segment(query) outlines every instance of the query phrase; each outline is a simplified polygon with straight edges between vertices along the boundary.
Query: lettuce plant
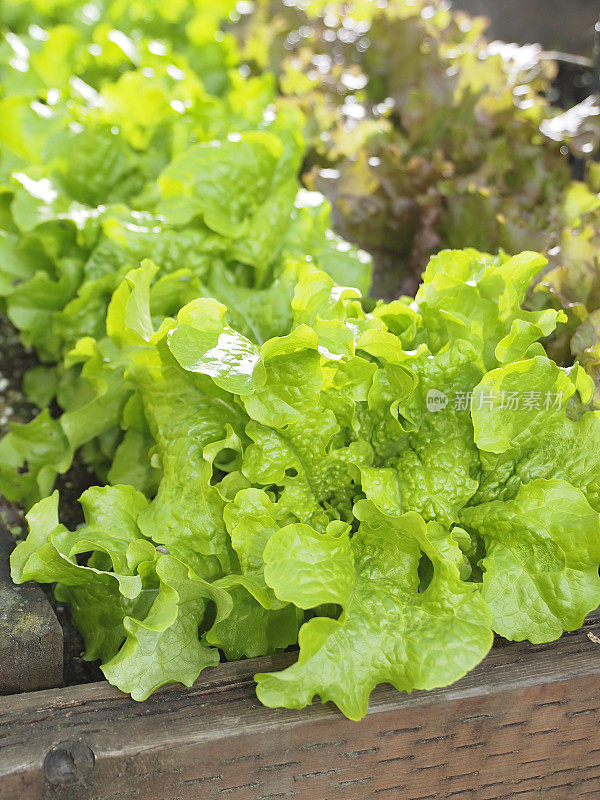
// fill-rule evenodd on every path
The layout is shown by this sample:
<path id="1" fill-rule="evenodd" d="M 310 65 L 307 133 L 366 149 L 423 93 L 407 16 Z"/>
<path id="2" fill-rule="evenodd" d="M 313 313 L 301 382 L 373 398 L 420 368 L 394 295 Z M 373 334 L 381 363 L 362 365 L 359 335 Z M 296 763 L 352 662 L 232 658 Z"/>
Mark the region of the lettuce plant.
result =
<path id="1" fill-rule="evenodd" d="M 269 73 L 256 77 L 244 75 L 234 39 L 219 28 L 230 7 L 226 2 L 220 10 L 184 2 L 170 27 L 166 19 L 160 37 L 119 4 L 107 4 L 100 19 L 82 19 L 89 7 L 66 3 L 42 5 L 55 25 L 38 18 L 35 4 L 15 5 L 12 23 L 19 32 L 9 31 L 0 51 L 0 254 L 0 307 L 43 363 L 26 375 L 25 393 L 43 409 L 55 399 L 65 413 L 59 422 L 46 410 L 27 427 L 14 427 L 0 445 L 0 492 L 28 506 L 51 491 L 57 473 L 66 472 L 78 447 L 99 476 L 106 479 L 119 441 L 119 417 L 127 391 L 118 378 L 103 384 L 103 392 L 91 393 L 78 356 L 65 357 L 82 337 L 103 338 L 109 299 L 126 274 L 148 256 L 159 266 L 160 277 L 151 294 L 151 314 L 161 320 L 195 297 L 216 297 L 227 304 L 231 323 L 258 342 L 288 330 L 291 320 L 289 305 L 297 278 L 297 265 L 307 259 L 336 278 L 369 289 L 370 259 L 331 232 L 328 206 L 321 196 L 303 190 L 298 179 L 304 151 L 301 113 L 278 107 L 274 83 Z M 18 11 L 34 15 L 21 21 Z"/>
<path id="2" fill-rule="evenodd" d="M 394 297 L 403 289 L 413 291 L 431 253 L 441 248 L 473 246 L 486 251 L 553 248 L 564 224 L 563 197 L 570 181 L 570 169 L 559 148 L 563 141 L 550 141 L 542 135 L 539 126 L 556 115 L 546 97 L 557 68 L 537 46 L 500 45 L 485 38 L 485 19 L 470 17 L 437 0 L 317 2 L 307 4 L 259 2 L 246 24 L 245 51 L 249 59 L 276 72 L 285 100 L 306 110 L 312 181 L 332 200 L 335 222 L 342 235 L 371 251 L 382 266 L 377 275 L 378 294 Z"/>
<path id="3" fill-rule="evenodd" d="M 204 668 L 219 661 L 275 652 L 298 642 L 298 661 L 285 671 L 256 675 L 258 697 L 265 705 L 302 708 L 316 696 L 335 703 L 351 720 L 364 716 L 373 687 L 384 682 L 406 691 L 443 686 L 461 677 L 485 656 L 496 633 L 513 640 L 549 641 L 574 628 L 600 603 L 600 415 L 583 409 L 594 387 L 582 367 L 558 368 L 538 342 L 565 319 L 559 310 L 523 311 L 520 302 L 544 259 L 533 253 L 494 257 L 468 250 L 442 252 L 430 261 L 416 297 L 365 305 L 356 289 L 341 286 L 310 264 L 301 264 L 287 332 L 258 343 L 231 325 L 226 306 L 213 299 L 197 298 L 158 324 L 150 312 L 156 269 L 149 261 L 128 275 L 113 296 L 108 311 L 106 340 L 82 339 L 69 357 L 84 361 L 92 392 L 101 390 L 112 372 L 127 389 L 120 421 L 131 444 L 114 459 L 122 482 L 87 490 L 81 498 L 86 524 L 71 532 L 57 520 L 57 493 L 40 501 L 28 514 L 30 532 L 11 557 L 15 581 L 57 582 L 57 597 L 68 603 L 86 642 L 86 659 L 100 659 L 107 679 L 139 700 L 170 680 L 190 685 Z"/>
<path id="4" fill-rule="evenodd" d="M 600 601 L 600 421 L 588 408 L 594 387 L 581 366 L 559 367 L 569 349 L 594 376 L 599 363 L 597 306 L 596 185 L 572 183 L 557 146 L 544 144 L 538 126 L 552 114 L 543 96 L 552 68 L 532 50 L 495 51 L 481 38 L 479 24 L 451 14 L 443 3 L 345 4 L 343 16 L 331 2 L 278 13 L 275 26 L 265 5 L 237 26 L 235 4 L 51 0 L 17 0 L 0 13 L 8 32 L 0 49 L 0 306 L 43 363 L 26 378 L 26 391 L 44 410 L 29 426 L 15 426 L 0 444 L 0 491 L 29 507 L 29 535 L 12 553 L 13 579 L 53 583 L 85 639 L 85 659 L 100 660 L 107 679 L 140 701 L 168 681 L 190 685 L 207 665 L 299 647 L 297 662 L 283 672 L 256 675 L 258 696 L 266 706 L 304 707 L 317 695 L 354 720 L 365 714 L 372 689 L 383 681 L 405 691 L 443 686 L 461 677 L 485 656 L 496 633 L 513 640 L 549 641 L 576 627 Z M 526 311 L 521 301 L 545 260 L 529 251 L 513 258 L 446 249 L 428 262 L 417 295 L 385 303 L 362 299 L 370 283 L 369 259 L 330 232 L 329 208 L 320 195 L 302 190 L 297 177 L 306 163 L 305 137 L 312 165 L 338 169 L 329 185 L 338 229 L 376 252 L 392 246 L 391 264 L 416 274 L 434 249 L 470 243 L 490 250 L 548 246 L 553 269 L 539 285 L 557 299 L 553 309 L 541 290 Z M 105 485 L 89 488 L 80 499 L 86 523 L 72 531 L 59 522 L 55 477 L 68 469 L 78 449 Z"/>
<path id="5" fill-rule="evenodd" d="M 350 269 L 353 281 L 367 290 L 370 272 L 364 259 L 345 257 L 335 237 L 329 233 L 328 208 L 317 196 L 301 193 L 298 177 L 304 151 L 301 114 L 293 109 L 278 109 L 272 76 L 244 77 L 233 39 L 222 34 L 206 8 L 195 25 L 182 26 L 181 37 L 165 43 L 142 34 L 131 19 L 125 32 L 107 29 L 114 10 L 108 9 L 106 20 L 83 28 L 62 24 L 44 30 L 32 24 L 26 34 L 9 33 L 0 55 L 3 95 L 0 101 L 0 248 L 0 304 L 27 344 L 35 348 L 43 362 L 54 363 L 84 335 L 102 336 L 108 300 L 126 273 L 146 257 L 152 258 L 164 273 L 188 269 L 189 297 L 205 294 L 226 299 L 232 315 L 238 307 L 237 324 L 248 330 L 257 323 L 246 290 L 268 289 L 285 271 L 287 256 L 309 257 L 338 279 Z M 30 380 L 35 398 L 46 399 L 52 388 Z M 67 41 L 70 59 L 63 59 Z"/>
<path id="6" fill-rule="evenodd" d="M 595 405 L 600 404 L 598 309 L 600 305 L 600 272 L 597 253 L 600 224 L 600 172 L 593 160 L 588 160 L 583 181 L 573 181 L 566 152 L 589 159 L 594 147 L 589 135 L 577 137 L 549 101 L 557 67 L 537 45 L 522 47 L 487 40 L 483 18 L 472 18 L 435 0 L 320 2 L 307 3 L 257 3 L 257 10 L 244 24 L 245 57 L 260 67 L 274 70 L 286 103 L 306 110 L 308 152 L 304 180 L 331 199 L 335 229 L 349 241 L 357 242 L 374 256 L 374 295 L 392 298 L 415 290 L 430 254 L 442 248 L 476 247 L 484 251 L 542 249 L 550 264 L 528 301 L 530 308 L 562 307 L 569 316 L 568 324 L 547 344 L 554 359 L 564 365 L 579 357 L 597 383 Z"/>

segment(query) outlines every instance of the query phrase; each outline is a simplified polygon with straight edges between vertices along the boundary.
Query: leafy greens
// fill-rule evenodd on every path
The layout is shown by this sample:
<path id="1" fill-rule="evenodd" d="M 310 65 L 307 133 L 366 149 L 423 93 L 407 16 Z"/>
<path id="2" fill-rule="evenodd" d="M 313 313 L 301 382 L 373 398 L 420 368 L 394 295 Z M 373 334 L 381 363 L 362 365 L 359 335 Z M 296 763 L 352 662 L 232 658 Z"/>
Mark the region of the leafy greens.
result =
<path id="1" fill-rule="evenodd" d="M 537 342 L 565 318 L 561 311 L 522 311 L 522 298 L 544 259 L 532 253 L 494 257 L 470 251 L 444 251 L 430 261 L 416 297 L 378 304 L 367 314 L 356 289 L 338 286 L 330 276 L 305 262 L 291 304 L 292 321 L 287 332 L 258 343 L 230 324 L 226 307 L 214 299 L 197 298 L 157 325 L 150 312 L 152 290 L 162 281 L 151 261 L 129 274 L 113 295 L 107 315 L 108 340 L 81 340 L 77 349 L 97 390 L 97 370 L 114 371 L 127 389 L 120 423 L 143 442 L 146 471 L 141 476 L 139 458 L 118 465 L 119 485 L 89 488 L 81 498 L 86 524 L 72 533 L 58 522 L 56 493 L 38 503 L 28 515 L 30 534 L 13 552 L 14 580 L 58 581 L 57 596 L 69 603 L 86 642 L 86 658 L 100 658 L 106 678 L 139 700 L 169 680 L 189 684 L 223 652 L 230 658 L 271 653 L 299 642 L 298 662 L 282 672 L 256 675 L 258 696 L 265 705 L 302 708 L 315 696 L 332 701 L 352 720 L 365 715 L 371 690 L 384 681 L 406 691 L 442 686 L 461 677 L 484 657 L 496 632 L 515 640 L 548 641 L 581 624 L 585 615 L 600 603 L 600 414 L 583 410 L 594 388 L 582 367 L 558 368 Z M 76 555 L 92 551 L 82 566 Z"/>
<path id="2" fill-rule="evenodd" d="M 329 208 L 321 196 L 302 189 L 298 177 L 304 151 L 301 113 L 279 107 L 271 75 L 245 76 L 234 39 L 219 30 L 229 5 L 218 11 L 184 4 L 169 42 L 127 15 L 118 18 L 119 4 L 107 6 L 101 22 L 80 20 L 78 5 L 60 4 L 53 10 L 66 16 L 44 30 L 33 20 L 11 22 L 21 32 L 10 31 L 0 52 L 3 92 L 0 103 L 0 308 L 20 332 L 22 342 L 36 351 L 43 364 L 29 372 L 24 383 L 27 396 L 44 409 L 56 399 L 64 414 L 58 421 L 46 410 L 27 427 L 14 427 L 0 444 L 0 491 L 11 500 L 30 504 L 51 492 L 56 475 L 67 470 L 78 447 L 99 477 L 106 479 L 121 441 L 119 419 L 127 393 L 120 376 L 107 370 L 94 372 L 98 385 L 90 394 L 87 372 L 94 371 L 77 341 L 86 337 L 102 340 L 109 299 L 126 274 L 146 257 L 157 263 L 161 277 L 151 292 L 150 314 L 159 320 L 200 295 L 225 301 L 233 324 L 258 342 L 285 331 L 292 320 L 289 306 L 300 265 L 307 259 L 339 281 L 348 280 L 366 292 L 370 283 L 370 257 L 339 239 L 330 229 Z M 139 447 L 141 432 L 132 428 L 126 449 Z M 97 360 L 107 359 L 108 342 L 98 344 Z M 37 9 L 24 3 L 23 12 Z"/>
<path id="3" fill-rule="evenodd" d="M 407 691 L 445 685 L 461 677 L 483 659 L 496 633 L 513 640 L 549 641 L 580 625 L 586 613 L 600 604 L 600 412 L 590 411 L 598 369 L 597 258 L 598 175 L 590 168 L 587 184 L 572 181 L 558 145 L 543 141 L 539 126 L 553 115 L 543 96 L 553 67 L 533 50 L 496 50 L 481 37 L 481 26 L 435 2 L 324 4 L 319 0 L 299 9 L 260 3 L 250 18 L 232 3 L 17 0 L 0 13 L 8 32 L 0 50 L 0 307 L 42 362 L 25 376 L 26 394 L 44 410 L 29 425 L 14 425 L 0 444 L 0 491 L 28 507 L 29 534 L 12 553 L 13 579 L 53 583 L 83 636 L 87 660 L 100 660 L 107 679 L 139 701 L 168 681 L 191 685 L 205 667 L 300 646 L 296 663 L 282 672 L 256 675 L 258 696 L 266 706 L 304 707 L 317 695 L 354 720 L 365 715 L 373 687 L 385 682 Z M 386 302 L 363 299 L 371 280 L 370 258 L 332 233 L 328 203 L 298 183 L 303 170 L 306 185 L 330 195 L 337 231 L 383 258 L 394 298 L 405 276 L 425 272 L 416 295 Z M 80 498 L 85 523 L 72 530 L 60 522 L 56 476 L 67 471 L 77 450 L 104 485 L 88 488 Z M 494 252 L 547 247 L 551 266 L 524 308 L 525 294 L 547 261 L 534 253 L 491 256 L 477 250 L 435 250 L 470 244 Z"/>
<path id="4" fill-rule="evenodd" d="M 307 115 L 306 137 L 309 147 L 304 179 L 332 200 L 334 228 L 343 236 L 368 250 L 374 257 L 374 296 L 393 298 L 402 293 L 414 293 L 430 255 L 442 248 L 476 247 L 485 252 L 541 250 L 550 263 L 528 299 L 529 308 L 564 308 L 569 322 L 547 344 L 554 359 L 565 365 L 578 358 L 596 382 L 595 406 L 600 405 L 600 271 L 598 259 L 600 220 L 600 174 L 597 163 L 587 160 L 582 180 L 572 180 L 566 152 L 589 159 L 594 148 L 589 130 L 575 138 L 566 117 L 579 115 L 568 110 L 564 116 L 549 101 L 557 66 L 537 44 L 522 47 L 487 40 L 484 19 L 470 17 L 435 0 L 316 2 L 260 3 L 243 28 L 244 53 L 249 62 L 274 71 L 287 104 L 300 107 Z M 590 110 L 598 106 L 594 95 L 587 100 Z"/>

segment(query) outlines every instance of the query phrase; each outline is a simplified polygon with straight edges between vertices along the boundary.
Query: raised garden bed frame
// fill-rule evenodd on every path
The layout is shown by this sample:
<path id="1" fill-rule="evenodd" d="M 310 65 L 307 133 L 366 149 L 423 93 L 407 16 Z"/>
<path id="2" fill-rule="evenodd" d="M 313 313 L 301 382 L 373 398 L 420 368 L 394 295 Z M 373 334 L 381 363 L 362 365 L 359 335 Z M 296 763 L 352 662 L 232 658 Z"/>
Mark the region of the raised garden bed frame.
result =
<path id="1" fill-rule="evenodd" d="M 316 705 L 301 711 L 262 708 L 255 697 L 252 676 L 256 672 L 285 666 L 296 657 L 291 654 L 221 665 L 206 671 L 191 689 L 168 687 L 139 704 L 104 682 L 27 693 L 0 698 L 0 800 L 255 800 L 376 800 L 489 800 L 528 799 L 566 800 L 600 797 L 600 616 L 594 615 L 582 629 L 548 645 L 513 644 L 496 647 L 479 667 L 452 687 L 425 693 L 401 694 L 387 686 L 375 690 L 368 715 L 361 723 L 349 722 L 330 705 Z"/>
<path id="2" fill-rule="evenodd" d="M 104 682 L 0 696 L 0 800 L 286 800 L 536 800 L 600 799 L 600 613 L 595 613 L 580 631 L 564 635 L 560 641 L 543 645 L 512 644 L 495 647 L 481 665 L 453 686 L 427 693 L 400 694 L 388 686 L 375 690 L 367 717 L 359 723 L 349 722 L 330 703 L 299 711 L 265 709 L 257 701 L 252 677 L 255 672 L 283 668 L 296 658 L 291 654 L 221 665 L 206 671 L 192 688 L 165 687 L 140 705 Z M 565 0 L 510 0 L 511 13 L 492 0 L 458 0 L 456 6 L 492 16 L 492 35 L 520 41 L 523 29 L 546 45 L 590 55 L 597 7 L 594 0 L 571 0 L 573 23 L 569 28 Z M 17 615 L 22 605 L 36 615 L 42 636 L 32 636 L 32 625 L 23 626 L 5 690 L 14 692 L 20 663 L 30 662 L 22 673 L 22 687 L 48 685 L 59 680 L 61 635 L 39 587 L 25 586 L 8 613 Z M 5 553 L 0 569 L 0 585 L 7 574 Z M 591 21 L 582 35 L 580 19 Z M 522 14 L 529 14 L 530 26 L 523 25 Z"/>

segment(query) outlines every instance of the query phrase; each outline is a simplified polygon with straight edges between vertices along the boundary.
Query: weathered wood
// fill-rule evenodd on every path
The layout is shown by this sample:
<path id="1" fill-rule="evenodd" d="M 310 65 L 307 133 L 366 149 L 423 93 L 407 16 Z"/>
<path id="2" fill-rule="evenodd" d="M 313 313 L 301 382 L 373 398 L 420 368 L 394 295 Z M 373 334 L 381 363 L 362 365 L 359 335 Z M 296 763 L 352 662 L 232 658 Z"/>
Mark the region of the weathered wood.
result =
<path id="1" fill-rule="evenodd" d="M 600 648 L 586 634 L 600 635 L 600 626 L 594 624 L 543 647 L 523 644 L 495 648 L 481 666 L 452 687 L 427 693 L 400 694 L 385 686 L 375 691 L 368 716 L 360 723 L 347 722 L 331 705 L 317 705 L 300 712 L 262 708 L 255 697 L 252 676 L 257 669 L 279 668 L 294 659 L 289 655 L 221 665 L 205 673 L 192 689 L 167 688 L 139 705 L 103 682 L 0 699 L 0 800 L 217 800 L 277 800 L 284 797 L 299 800 L 443 800 L 505 800 L 512 797 L 551 800 L 600 797 L 600 750 L 598 698 L 600 689 Z"/>
<path id="2" fill-rule="evenodd" d="M 45 595 L 38 585 L 31 583 L 15 586 L 10 577 L 9 556 L 14 546 L 14 541 L 9 531 L 0 522 L 0 695 L 61 686 L 63 679 L 63 636 L 61 627 Z"/>
<path id="3" fill-rule="evenodd" d="M 467 11 L 472 14 L 485 15 L 490 19 L 490 36 L 512 42 L 524 43 L 538 42 L 548 49 L 558 49 L 568 53 L 575 53 L 591 56 L 594 38 L 594 26 L 600 12 L 598 0 L 452 0 L 455 8 Z"/>

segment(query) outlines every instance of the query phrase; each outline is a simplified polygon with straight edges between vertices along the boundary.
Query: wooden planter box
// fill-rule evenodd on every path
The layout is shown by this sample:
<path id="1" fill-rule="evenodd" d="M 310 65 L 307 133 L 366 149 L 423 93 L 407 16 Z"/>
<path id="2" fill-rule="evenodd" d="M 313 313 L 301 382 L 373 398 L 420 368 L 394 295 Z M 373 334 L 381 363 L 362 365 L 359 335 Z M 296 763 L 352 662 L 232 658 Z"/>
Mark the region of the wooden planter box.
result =
<path id="1" fill-rule="evenodd" d="M 220 665 L 205 672 L 192 688 L 167 687 L 139 704 L 104 682 L 51 689 L 41 688 L 62 683 L 62 631 L 40 587 L 33 584 L 15 587 L 8 576 L 9 533 L 0 527 L 0 690 L 42 689 L 0 697 L 0 800 L 273 800 L 291 798 L 298 800 L 493 800 L 536 798 L 563 800 L 600 796 L 600 612 L 590 616 L 584 628 L 548 645 L 506 644 L 497 646 L 477 669 L 451 687 L 427 693 L 400 694 L 388 686 L 375 690 L 367 717 L 359 723 L 347 721 L 330 703 L 299 711 L 263 708 L 254 695 L 254 673 L 283 668 L 296 658 L 290 654 Z"/>
<path id="2" fill-rule="evenodd" d="M 523 644 L 498 646 L 478 668 L 452 687 L 427 693 L 400 694 L 387 686 L 375 690 L 367 717 L 360 723 L 349 722 L 331 706 L 316 705 L 301 712 L 262 708 L 254 695 L 253 673 L 287 665 L 295 657 L 287 655 L 222 665 L 207 671 L 191 689 L 165 688 L 140 705 L 104 682 L 0 697 L 0 800 L 226 800 L 271 800 L 291 798 L 298 800 L 444 800 L 503 800 L 507 798 L 557 800 L 600 797 L 600 645 L 595 642 L 600 626 L 592 619 L 586 627 L 551 644 L 536 646 Z"/>
<path id="3" fill-rule="evenodd" d="M 595 0 L 453 0 L 453 6 L 457 9 L 464 10 L 472 14 L 488 16 L 490 22 L 489 35 L 493 38 L 524 44 L 534 42 L 540 42 L 546 49 L 591 56 L 594 42 L 594 26 L 600 13 L 600 4 Z"/>
<path id="4" fill-rule="evenodd" d="M 361 800 L 371 798 L 402 800 L 495 800 L 544 796 L 558 800 L 600 796 L 600 614 L 595 614 L 583 629 L 544 646 L 523 644 L 498 646 L 478 668 L 452 687 L 427 693 L 401 694 L 386 686 L 374 691 L 368 716 L 360 723 L 349 722 L 331 705 L 316 705 L 301 712 L 261 707 L 254 693 L 253 673 L 283 668 L 296 658 L 291 654 L 221 665 L 205 672 L 191 689 L 167 687 L 140 705 L 104 682 L 0 696 L 0 800 L 213 800 L 227 798 L 234 800 Z M 39 586 L 13 587 L 7 572 L 11 538 L 0 526 L 0 683 L 3 692 L 61 684 L 62 632 Z"/>
<path id="5" fill-rule="evenodd" d="M 285 667 L 296 658 L 291 654 L 221 665 L 206 671 L 192 688 L 166 687 L 139 704 L 104 682 L 60 688 L 41 688 L 62 682 L 62 631 L 38 586 L 13 587 L 7 569 L 9 541 L 0 524 L 0 690 L 8 693 L 0 699 L 0 800 L 307 800 L 499 800 L 600 798 L 600 615 L 592 616 L 584 628 L 547 645 L 514 644 L 497 646 L 479 667 L 453 686 L 426 693 L 401 694 L 386 686 L 374 691 L 368 716 L 359 723 L 347 721 L 330 703 L 295 712 L 261 707 L 254 693 L 253 674 Z M 491 34 L 509 41 L 541 41 L 545 47 L 590 55 L 598 0 L 456 0 L 457 7 L 491 16 Z M 15 693 L 25 687 L 35 687 L 39 690 Z"/>

